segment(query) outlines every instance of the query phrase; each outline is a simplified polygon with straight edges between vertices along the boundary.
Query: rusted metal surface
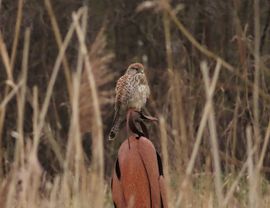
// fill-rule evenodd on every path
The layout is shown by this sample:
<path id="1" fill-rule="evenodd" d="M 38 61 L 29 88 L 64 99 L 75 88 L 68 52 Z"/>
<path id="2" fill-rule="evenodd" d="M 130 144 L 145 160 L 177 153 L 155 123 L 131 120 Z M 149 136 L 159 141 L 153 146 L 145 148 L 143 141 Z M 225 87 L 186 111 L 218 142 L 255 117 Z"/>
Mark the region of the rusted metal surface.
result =
<path id="1" fill-rule="evenodd" d="M 112 196 L 115 207 L 120 208 L 132 207 L 135 208 L 156 208 L 167 207 L 167 200 L 163 174 L 162 165 L 160 157 L 156 151 L 154 146 L 151 141 L 143 136 L 148 135 L 147 129 L 143 122 L 142 114 L 132 111 L 128 117 L 128 124 L 132 132 L 137 134 L 129 137 L 129 139 L 125 140 L 119 148 L 117 161 L 116 161 L 112 179 Z M 141 129 L 138 129 L 138 125 L 136 123 L 140 125 Z M 152 121 L 155 118 L 150 117 Z"/>

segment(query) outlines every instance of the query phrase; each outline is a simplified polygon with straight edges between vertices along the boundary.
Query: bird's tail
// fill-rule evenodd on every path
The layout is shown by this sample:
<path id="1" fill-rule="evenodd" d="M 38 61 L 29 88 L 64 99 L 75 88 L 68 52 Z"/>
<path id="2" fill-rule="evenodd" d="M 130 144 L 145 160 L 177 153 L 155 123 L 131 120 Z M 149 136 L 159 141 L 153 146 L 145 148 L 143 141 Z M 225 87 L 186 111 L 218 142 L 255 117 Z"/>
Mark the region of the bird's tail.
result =
<path id="1" fill-rule="evenodd" d="M 120 116 L 119 114 L 119 110 L 118 110 L 115 115 L 113 122 L 112 127 L 109 134 L 108 139 L 109 140 L 114 140 L 116 137 L 120 128 L 121 122 Z"/>

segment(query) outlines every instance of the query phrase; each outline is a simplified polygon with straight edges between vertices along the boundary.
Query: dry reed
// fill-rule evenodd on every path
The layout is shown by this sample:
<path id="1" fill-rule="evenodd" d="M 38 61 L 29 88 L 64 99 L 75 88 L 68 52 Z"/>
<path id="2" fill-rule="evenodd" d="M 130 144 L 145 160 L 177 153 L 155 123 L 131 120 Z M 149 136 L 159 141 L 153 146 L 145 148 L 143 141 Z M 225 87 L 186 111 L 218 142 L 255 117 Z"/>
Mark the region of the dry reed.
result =
<path id="1" fill-rule="evenodd" d="M 29 73 L 31 49 L 31 28 L 22 32 L 24 1 L 18 0 L 14 37 L 10 49 L 0 32 L 0 52 L 3 67 L 1 74 L 5 75 L 4 89 L 1 93 L 0 112 L 0 207 L 19 207 L 23 208 L 48 207 L 111 207 L 109 182 L 104 170 L 107 163 L 105 159 L 103 130 L 106 124 L 102 118 L 103 115 L 109 116 L 111 110 L 106 107 L 113 102 L 112 90 L 102 90 L 103 86 L 111 82 L 117 74 L 112 72 L 109 65 L 113 54 L 106 52 L 106 39 L 103 27 L 89 49 L 87 39 L 87 26 L 91 27 L 91 21 L 88 22 L 88 11 L 85 6 L 70 15 L 71 22 L 65 35 L 61 33 L 51 0 L 44 1 L 58 50 L 44 93 L 38 86 L 28 87 L 28 79 L 33 75 Z M 260 8 L 259 1 L 254 1 L 254 46 L 251 53 L 254 57 L 254 81 L 248 75 L 247 58 L 246 54 L 248 49 L 243 39 L 237 42 L 239 57 L 243 72 L 200 43 L 182 23 L 178 15 L 167 0 L 162 0 L 158 3 L 144 2 L 137 11 L 143 12 L 145 7 L 161 13 L 166 53 L 167 69 L 165 73 L 169 75 L 168 101 L 164 111 L 152 110 L 159 113 L 160 132 L 153 132 L 160 137 L 161 148 L 165 178 L 169 199 L 169 207 L 268 207 L 270 202 L 270 186 L 264 174 L 269 168 L 264 165 L 269 156 L 270 119 L 266 116 L 265 123 L 261 122 L 263 110 L 260 103 L 269 104 L 270 97 L 264 87 L 261 77 L 266 69 L 260 54 Z M 64 70 L 65 83 L 68 94 L 67 102 L 70 108 L 69 130 L 64 138 L 52 125 L 49 116 L 57 80 L 61 75 L 61 66 Z M 181 67 L 176 64 L 172 32 L 177 29 L 203 57 L 201 61 L 201 74 L 197 68 L 195 78 L 184 73 Z M 237 78 L 236 87 L 237 92 L 231 108 L 232 114 L 231 122 L 224 131 L 219 123 L 223 118 L 221 113 L 219 99 L 224 99 L 222 82 L 227 82 L 226 75 Z M 39 157 L 40 145 L 44 140 L 48 143 L 61 170 L 51 177 L 42 165 Z M 15 141 L 14 160 L 5 168 L 8 152 L 3 148 L 4 138 L 9 133 Z M 16 103 L 16 121 L 8 133 L 5 128 L 8 107 L 12 102 Z M 90 132 L 92 145 L 91 161 L 87 162 L 84 152 L 81 137 L 86 132 Z M 29 102 L 33 112 L 30 116 L 32 130 L 29 134 L 25 130 L 26 109 Z M 244 103 L 251 114 L 250 119 L 243 125 L 239 119 Z M 72 44 L 77 46 L 75 57 L 77 58 L 74 65 L 69 63 L 68 49 Z M 235 11 L 234 15 L 237 35 L 245 36 Z M 21 58 L 18 53 L 20 36 L 24 37 Z M 237 159 L 239 149 L 243 150 L 242 159 Z M 19 76 L 15 76 L 14 69 L 19 65 Z M 239 135 L 244 135 L 244 142 L 239 144 Z M 190 81 L 187 88 L 182 87 L 186 82 L 187 76 Z M 197 96 L 192 93 L 203 94 L 202 86 L 206 95 Z M 246 86 L 240 90 L 242 81 Z M 216 66 L 212 68 L 212 61 L 216 62 Z M 249 100 L 248 94 L 252 95 L 252 101 Z M 20 58 L 21 64 L 15 62 Z M 64 144 L 60 143 L 61 140 L 66 140 Z M 234 7 L 238 9 L 236 0 Z M 202 60 L 207 59 L 208 65 Z M 225 143 L 222 138 L 228 139 Z"/>

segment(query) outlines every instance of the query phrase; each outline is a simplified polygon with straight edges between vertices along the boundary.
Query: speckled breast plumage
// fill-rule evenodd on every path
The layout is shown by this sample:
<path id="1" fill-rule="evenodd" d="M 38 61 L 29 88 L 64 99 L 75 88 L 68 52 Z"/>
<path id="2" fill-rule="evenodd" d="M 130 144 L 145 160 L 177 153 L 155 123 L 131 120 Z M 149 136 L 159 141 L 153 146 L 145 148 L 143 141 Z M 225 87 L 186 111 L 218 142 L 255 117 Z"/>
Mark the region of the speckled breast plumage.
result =
<path id="1" fill-rule="evenodd" d="M 121 107 L 123 111 L 129 108 L 134 108 L 138 110 L 142 110 L 141 109 L 145 104 L 150 94 L 150 90 L 145 76 L 144 74 L 129 75 L 127 74 L 123 76 L 122 76 L 117 83 L 116 90 L 116 103 L 121 103 Z"/>

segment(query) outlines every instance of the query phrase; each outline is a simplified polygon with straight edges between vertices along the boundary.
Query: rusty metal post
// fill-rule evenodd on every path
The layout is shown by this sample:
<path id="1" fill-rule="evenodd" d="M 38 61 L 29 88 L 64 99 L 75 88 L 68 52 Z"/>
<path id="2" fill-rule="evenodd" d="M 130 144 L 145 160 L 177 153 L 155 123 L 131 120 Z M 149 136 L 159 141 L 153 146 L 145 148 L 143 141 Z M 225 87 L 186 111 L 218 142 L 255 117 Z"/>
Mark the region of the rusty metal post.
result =
<path id="1" fill-rule="evenodd" d="M 126 117 L 130 118 L 127 120 L 129 129 L 139 136 L 133 135 L 131 136 L 123 142 L 118 151 L 118 157 L 116 161 L 111 183 L 113 203 L 116 208 L 162 208 L 160 207 L 168 208 L 167 199 L 161 159 L 154 146 L 151 141 L 147 138 L 148 134 L 147 129 L 142 120 L 142 119 L 155 120 L 154 118 L 145 116 L 139 112 L 133 111 Z M 138 123 L 141 127 L 142 131 L 141 132 L 134 123 Z"/>

